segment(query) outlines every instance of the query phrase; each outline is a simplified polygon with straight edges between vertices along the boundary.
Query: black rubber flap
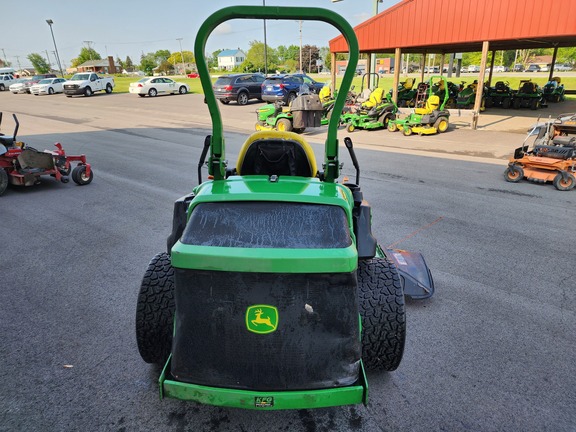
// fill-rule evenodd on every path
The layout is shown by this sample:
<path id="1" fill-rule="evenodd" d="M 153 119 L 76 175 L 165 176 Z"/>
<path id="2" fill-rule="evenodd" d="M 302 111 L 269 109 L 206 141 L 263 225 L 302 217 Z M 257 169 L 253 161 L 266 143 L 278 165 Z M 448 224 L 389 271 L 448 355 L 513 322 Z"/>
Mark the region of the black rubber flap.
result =
<path id="1" fill-rule="evenodd" d="M 324 274 L 274 274 L 218 272 L 176 269 L 176 327 L 172 351 L 172 375 L 178 380 L 207 386 L 264 391 L 330 388 L 351 385 L 358 380 L 361 351 L 359 340 L 359 328 L 356 273 Z"/>

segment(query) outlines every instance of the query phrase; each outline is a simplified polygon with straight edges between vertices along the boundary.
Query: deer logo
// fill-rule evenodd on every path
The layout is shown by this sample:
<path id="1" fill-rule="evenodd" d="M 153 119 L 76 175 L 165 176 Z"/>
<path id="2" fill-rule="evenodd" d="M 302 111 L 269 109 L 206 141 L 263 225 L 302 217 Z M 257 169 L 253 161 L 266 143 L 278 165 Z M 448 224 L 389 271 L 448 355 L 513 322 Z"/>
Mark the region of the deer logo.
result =
<path id="1" fill-rule="evenodd" d="M 273 332 L 277 329 L 278 321 L 278 311 L 276 307 L 268 305 L 255 305 L 248 307 L 246 313 L 246 327 L 251 332 L 259 334 L 265 334 Z"/>

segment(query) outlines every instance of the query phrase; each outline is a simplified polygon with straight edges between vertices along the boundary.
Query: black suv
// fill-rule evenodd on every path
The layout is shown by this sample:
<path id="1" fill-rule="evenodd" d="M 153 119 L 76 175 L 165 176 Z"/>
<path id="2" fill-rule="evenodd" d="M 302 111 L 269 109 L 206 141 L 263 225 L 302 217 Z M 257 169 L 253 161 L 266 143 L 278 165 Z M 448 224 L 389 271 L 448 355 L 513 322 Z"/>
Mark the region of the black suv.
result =
<path id="1" fill-rule="evenodd" d="M 324 85 L 324 83 L 314 81 L 313 79 L 304 74 L 292 74 L 288 75 L 277 75 L 269 76 L 262 85 L 262 99 L 265 101 L 273 102 L 282 100 L 287 105 L 293 101 L 297 96 L 301 86 L 305 84 L 308 85 L 309 89 L 315 93 L 319 93 Z"/>
<path id="2" fill-rule="evenodd" d="M 236 101 L 240 105 L 246 105 L 250 99 L 257 99 L 261 100 L 261 86 L 265 79 L 264 75 L 256 73 L 251 74 L 238 74 L 226 75 L 219 77 L 213 86 L 214 93 L 216 97 L 222 104 L 227 104 L 231 101 Z"/>

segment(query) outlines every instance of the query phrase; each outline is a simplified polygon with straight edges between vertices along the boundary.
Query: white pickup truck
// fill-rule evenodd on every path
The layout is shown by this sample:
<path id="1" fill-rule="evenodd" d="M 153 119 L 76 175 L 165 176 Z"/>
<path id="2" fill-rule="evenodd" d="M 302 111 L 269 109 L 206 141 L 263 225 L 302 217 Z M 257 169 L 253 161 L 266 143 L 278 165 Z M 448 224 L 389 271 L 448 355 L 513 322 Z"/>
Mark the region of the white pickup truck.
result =
<path id="1" fill-rule="evenodd" d="M 64 83 L 64 93 L 67 97 L 71 97 L 75 95 L 83 95 L 89 97 L 95 92 L 100 91 L 104 91 L 109 94 L 112 93 L 114 86 L 114 77 L 101 77 L 94 73 L 86 72 L 88 73 L 77 73 Z"/>

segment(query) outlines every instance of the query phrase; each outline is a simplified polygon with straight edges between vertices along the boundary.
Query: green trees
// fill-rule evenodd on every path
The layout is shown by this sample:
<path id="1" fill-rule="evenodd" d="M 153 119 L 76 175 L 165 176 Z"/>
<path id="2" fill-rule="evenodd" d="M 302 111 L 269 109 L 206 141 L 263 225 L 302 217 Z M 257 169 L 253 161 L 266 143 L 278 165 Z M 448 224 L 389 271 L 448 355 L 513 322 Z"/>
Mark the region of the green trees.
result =
<path id="1" fill-rule="evenodd" d="M 34 53 L 32 53 L 27 56 L 28 59 L 32 64 L 36 72 L 36 73 L 43 74 L 50 72 L 50 66 L 46 59 L 44 59 L 40 54 Z"/>
<path id="2" fill-rule="evenodd" d="M 101 60 L 102 58 L 99 53 L 92 48 L 83 47 L 80 52 L 79 56 L 71 61 L 71 66 L 76 67 L 88 61 L 93 60 Z"/>

